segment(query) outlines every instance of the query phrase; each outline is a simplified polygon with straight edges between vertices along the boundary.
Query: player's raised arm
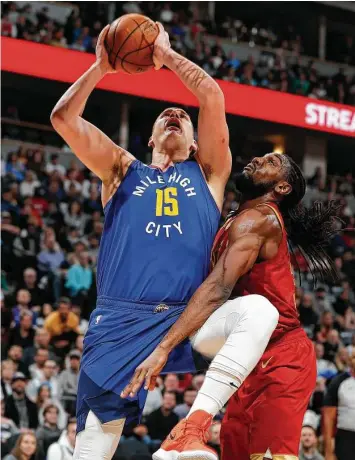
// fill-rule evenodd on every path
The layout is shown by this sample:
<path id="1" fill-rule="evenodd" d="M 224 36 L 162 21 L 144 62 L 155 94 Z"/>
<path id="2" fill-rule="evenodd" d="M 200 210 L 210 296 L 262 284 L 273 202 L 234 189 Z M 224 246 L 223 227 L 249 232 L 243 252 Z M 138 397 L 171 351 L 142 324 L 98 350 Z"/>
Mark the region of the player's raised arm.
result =
<path id="1" fill-rule="evenodd" d="M 204 171 L 207 180 L 213 187 L 218 189 L 219 195 L 222 193 L 222 199 L 226 180 L 227 182 L 231 169 L 231 156 L 229 148 L 229 130 L 226 122 L 224 94 L 217 82 L 200 67 L 171 49 L 167 34 L 159 23 L 160 33 L 155 42 L 154 49 L 154 60 L 158 65 L 164 65 L 173 71 L 196 97 L 199 101 L 200 107 L 198 123 L 198 141 L 199 149 L 197 155 L 198 160 Z"/>
<path id="2" fill-rule="evenodd" d="M 82 114 L 89 96 L 99 81 L 108 73 L 116 72 L 111 66 L 103 42 L 110 26 L 106 26 L 101 33 L 98 40 L 96 50 L 96 61 L 64 94 L 53 109 L 51 116 L 52 125 L 82 162 L 92 171 L 99 176 L 104 183 L 110 182 L 113 170 L 118 179 L 124 175 L 129 165 L 134 159 L 132 155 L 112 142 L 103 132 L 83 118 Z"/>

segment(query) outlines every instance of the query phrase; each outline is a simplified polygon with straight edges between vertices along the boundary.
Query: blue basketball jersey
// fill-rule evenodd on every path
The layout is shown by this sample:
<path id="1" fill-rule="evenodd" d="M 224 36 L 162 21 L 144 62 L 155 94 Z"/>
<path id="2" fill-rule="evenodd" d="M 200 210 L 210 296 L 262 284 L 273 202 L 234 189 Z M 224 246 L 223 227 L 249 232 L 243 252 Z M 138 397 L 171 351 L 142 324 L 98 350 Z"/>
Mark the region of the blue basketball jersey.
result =
<path id="1" fill-rule="evenodd" d="M 104 209 L 105 221 L 97 267 L 97 280 L 98 296 L 149 302 L 187 302 L 208 274 L 212 243 L 218 228 L 220 213 L 207 185 L 199 166 L 194 160 L 176 164 L 164 172 L 135 160 L 130 166 L 121 184 Z"/>

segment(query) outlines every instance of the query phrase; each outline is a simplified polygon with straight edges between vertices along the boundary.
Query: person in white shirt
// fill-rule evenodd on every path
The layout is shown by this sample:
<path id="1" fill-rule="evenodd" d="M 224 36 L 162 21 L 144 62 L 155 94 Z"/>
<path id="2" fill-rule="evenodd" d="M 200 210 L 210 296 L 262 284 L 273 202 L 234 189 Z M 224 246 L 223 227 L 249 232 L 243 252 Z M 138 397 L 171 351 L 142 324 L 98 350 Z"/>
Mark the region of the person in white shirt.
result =
<path id="1" fill-rule="evenodd" d="M 41 185 L 40 183 L 36 178 L 32 170 L 27 170 L 25 174 L 25 178 L 23 182 L 21 182 L 20 187 L 20 193 L 22 197 L 31 197 L 34 195 L 35 189 L 39 187 Z"/>
<path id="2" fill-rule="evenodd" d="M 46 172 L 47 174 L 51 174 L 55 171 L 56 171 L 61 175 L 59 176 L 65 177 L 66 171 L 65 167 L 58 162 L 58 156 L 57 154 L 53 154 L 51 155 L 50 164 L 49 162 L 46 166 Z"/>
<path id="3" fill-rule="evenodd" d="M 35 378 L 30 381 L 26 389 L 26 393 L 29 399 L 35 402 L 37 397 L 39 387 L 44 383 L 47 383 L 49 386 L 51 391 L 51 395 L 54 400 L 58 398 L 59 389 L 57 373 L 57 365 L 55 361 L 51 360 L 47 360 L 43 368 L 43 375 L 42 379 L 38 378 Z"/>
<path id="4" fill-rule="evenodd" d="M 47 453 L 47 460 L 72 460 L 74 451 L 76 435 L 76 419 L 69 419 L 67 426 L 67 429 L 63 432 L 58 441 L 50 446 Z"/>

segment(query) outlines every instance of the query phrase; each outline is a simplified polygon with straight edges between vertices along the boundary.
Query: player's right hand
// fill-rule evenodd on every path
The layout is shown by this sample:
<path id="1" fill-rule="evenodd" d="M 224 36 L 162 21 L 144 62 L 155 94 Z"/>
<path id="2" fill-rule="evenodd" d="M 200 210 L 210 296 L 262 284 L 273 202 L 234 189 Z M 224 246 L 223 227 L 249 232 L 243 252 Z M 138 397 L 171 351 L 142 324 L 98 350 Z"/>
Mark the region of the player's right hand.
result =
<path id="1" fill-rule="evenodd" d="M 143 384 L 145 390 L 153 391 L 156 385 L 156 381 L 160 373 L 164 367 L 168 359 L 169 354 L 166 350 L 161 348 L 158 346 L 136 369 L 134 374 L 131 380 L 121 393 L 121 398 L 134 397 L 140 389 Z"/>
<path id="2" fill-rule="evenodd" d="M 155 66 L 155 70 L 159 70 L 164 64 L 164 57 L 171 46 L 168 33 L 165 30 L 163 26 L 160 22 L 156 22 L 159 29 L 159 34 L 155 40 L 154 44 L 153 61 Z"/>
<path id="3" fill-rule="evenodd" d="M 110 27 L 109 23 L 101 32 L 98 38 L 96 48 L 96 62 L 99 67 L 104 74 L 109 73 L 116 73 L 117 71 L 111 65 L 108 58 L 108 54 L 105 47 L 105 39 L 107 34 Z"/>

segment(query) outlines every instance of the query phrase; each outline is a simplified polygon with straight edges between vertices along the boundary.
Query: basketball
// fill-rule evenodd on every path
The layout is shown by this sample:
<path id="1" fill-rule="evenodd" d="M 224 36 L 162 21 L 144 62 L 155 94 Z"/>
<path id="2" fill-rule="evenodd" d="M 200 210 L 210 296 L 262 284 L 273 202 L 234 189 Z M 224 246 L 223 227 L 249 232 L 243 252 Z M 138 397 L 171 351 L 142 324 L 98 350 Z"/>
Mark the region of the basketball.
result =
<path id="1" fill-rule="evenodd" d="M 146 16 L 138 14 L 128 14 L 120 17 L 113 22 L 110 27 L 105 40 L 105 44 L 110 63 L 116 70 L 131 74 L 135 74 L 145 72 L 154 68 L 153 56 L 154 46 L 154 42 L 159 32 L 158 25 Z"/>

